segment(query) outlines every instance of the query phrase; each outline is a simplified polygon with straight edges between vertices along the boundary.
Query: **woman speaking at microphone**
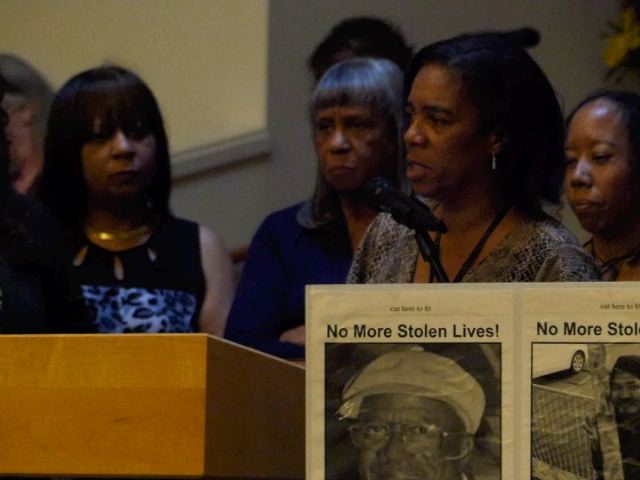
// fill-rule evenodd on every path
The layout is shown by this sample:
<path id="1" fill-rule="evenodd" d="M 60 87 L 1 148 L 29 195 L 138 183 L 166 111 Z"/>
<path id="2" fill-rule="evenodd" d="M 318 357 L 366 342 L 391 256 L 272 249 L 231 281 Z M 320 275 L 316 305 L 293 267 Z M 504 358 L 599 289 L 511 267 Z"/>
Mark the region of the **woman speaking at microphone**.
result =
<path id="1" fill-rule="evenodd" d="M 414 191 L 432 202 L 433 213 L 446 224 L 446 233 L 429 233 L 445 277 L 440 279 L 431 264 L 422 258 L 412 230 L 394 221 L 389 214 L 382 213 L 373 221 L 354 259 L 349 278 L 351 283 L 469 282 L 563 281 L 598 279 L 598 273 L 592 260 L 563 226 L 543 212 L 543 204 L 558 205 L 564 170 L 562 114 L 551 85 L 540 68 L 525 51 L 524 47 L 535 45 L 539 38 L 535 31 L 525 29 L 508 34 L 488 33 L 465 35 L 431 44 L 419 51 L 410 64 L 406 80 L 406 129 L 404 139 L 407 149 L 406 173 Z"/>

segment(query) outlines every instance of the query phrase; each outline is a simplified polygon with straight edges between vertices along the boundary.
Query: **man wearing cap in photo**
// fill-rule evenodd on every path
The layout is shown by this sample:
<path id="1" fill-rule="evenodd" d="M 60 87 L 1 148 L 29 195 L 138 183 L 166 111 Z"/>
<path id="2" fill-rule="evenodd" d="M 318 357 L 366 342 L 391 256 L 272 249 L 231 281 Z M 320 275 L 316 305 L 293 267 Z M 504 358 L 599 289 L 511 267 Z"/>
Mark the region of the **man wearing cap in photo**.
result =
<path id="1" fill-rule="evenodd" d="M 625 476 L 625 480 L 631 480 L 640 479 L 640 356 L 634 355 L 627 355 L 618 357 L 613 367 L 610 378 L 611 400 L 614 407 L 618 431 L 621 454 Z"/>
<path id="2" fill-rule="evenodd" d="M 485 409 L 485 396 L 477 380 L 451 359 L 418 349 L 395 351 L 381 355 L 366 366 L 349 381 L 344 388 L 339 413 L 342 419 L 351 421 L 349 428 L 353 444 L 359 449 L 358 469 L 361 480 L 459 480 L 468 478 L 467 461 L 473 449 L 473 437 L 480 424 Z"/>

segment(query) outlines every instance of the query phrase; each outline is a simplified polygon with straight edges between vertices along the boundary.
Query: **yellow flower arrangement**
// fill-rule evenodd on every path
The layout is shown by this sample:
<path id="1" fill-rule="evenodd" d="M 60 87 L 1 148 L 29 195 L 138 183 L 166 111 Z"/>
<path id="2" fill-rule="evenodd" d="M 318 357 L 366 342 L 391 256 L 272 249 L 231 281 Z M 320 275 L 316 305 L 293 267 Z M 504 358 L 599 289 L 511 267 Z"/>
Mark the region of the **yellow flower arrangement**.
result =
<path id="1" fill-rule="evenodd" d="M 640 24 L 638 17 L 637 1 L 627 1 L 623 3 L 620 15 L 620 20 L 618 25 L 613 25 L 615 33 L 609 36 L 606 48 L 604 54 L 604 59 L 605 63 L 609 68 L 608 76 L 615 72 L 620 72 L 621 76 L 626 70 L 633 69 L 640 69 Z"/>

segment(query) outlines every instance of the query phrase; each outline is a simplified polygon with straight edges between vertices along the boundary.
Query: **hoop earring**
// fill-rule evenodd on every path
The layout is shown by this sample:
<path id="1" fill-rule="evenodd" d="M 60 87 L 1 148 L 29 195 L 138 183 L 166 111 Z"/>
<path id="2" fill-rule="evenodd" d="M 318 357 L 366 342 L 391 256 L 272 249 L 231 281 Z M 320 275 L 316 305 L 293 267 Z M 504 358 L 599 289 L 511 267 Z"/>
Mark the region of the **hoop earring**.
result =
<path id="1" fill-rule="evenodd" d="M 496 166 L 497 161 L 495 152 L 492 152 L 491 168 L 493 172 L 494 170 L 495 172 L 496 168 L 497 164 Z"/>

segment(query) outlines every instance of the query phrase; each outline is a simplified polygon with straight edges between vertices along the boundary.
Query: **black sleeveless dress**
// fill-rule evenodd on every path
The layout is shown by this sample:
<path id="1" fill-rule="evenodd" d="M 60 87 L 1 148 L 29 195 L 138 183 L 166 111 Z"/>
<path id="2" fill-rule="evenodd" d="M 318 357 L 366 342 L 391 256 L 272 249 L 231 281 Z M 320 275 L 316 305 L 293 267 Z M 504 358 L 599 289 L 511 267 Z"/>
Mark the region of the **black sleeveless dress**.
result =
<path id="1" fill-rule="evenodd" d="M 145 244 L 120 252 L 111 252 L 85 240 L 88 249 L 82 263 L 75 268 L 82 290 L 85 302 L 93 315 L 100 333 L 125 333 L 190 332 L 198 330 L 198 319 L 204 296 L 206 283 L 202 267 L 198 224 L 168 215 L 159 225 Z M 119 258 L 123 268 L 119 280 L 114 272 L 115 257 Z"/>

